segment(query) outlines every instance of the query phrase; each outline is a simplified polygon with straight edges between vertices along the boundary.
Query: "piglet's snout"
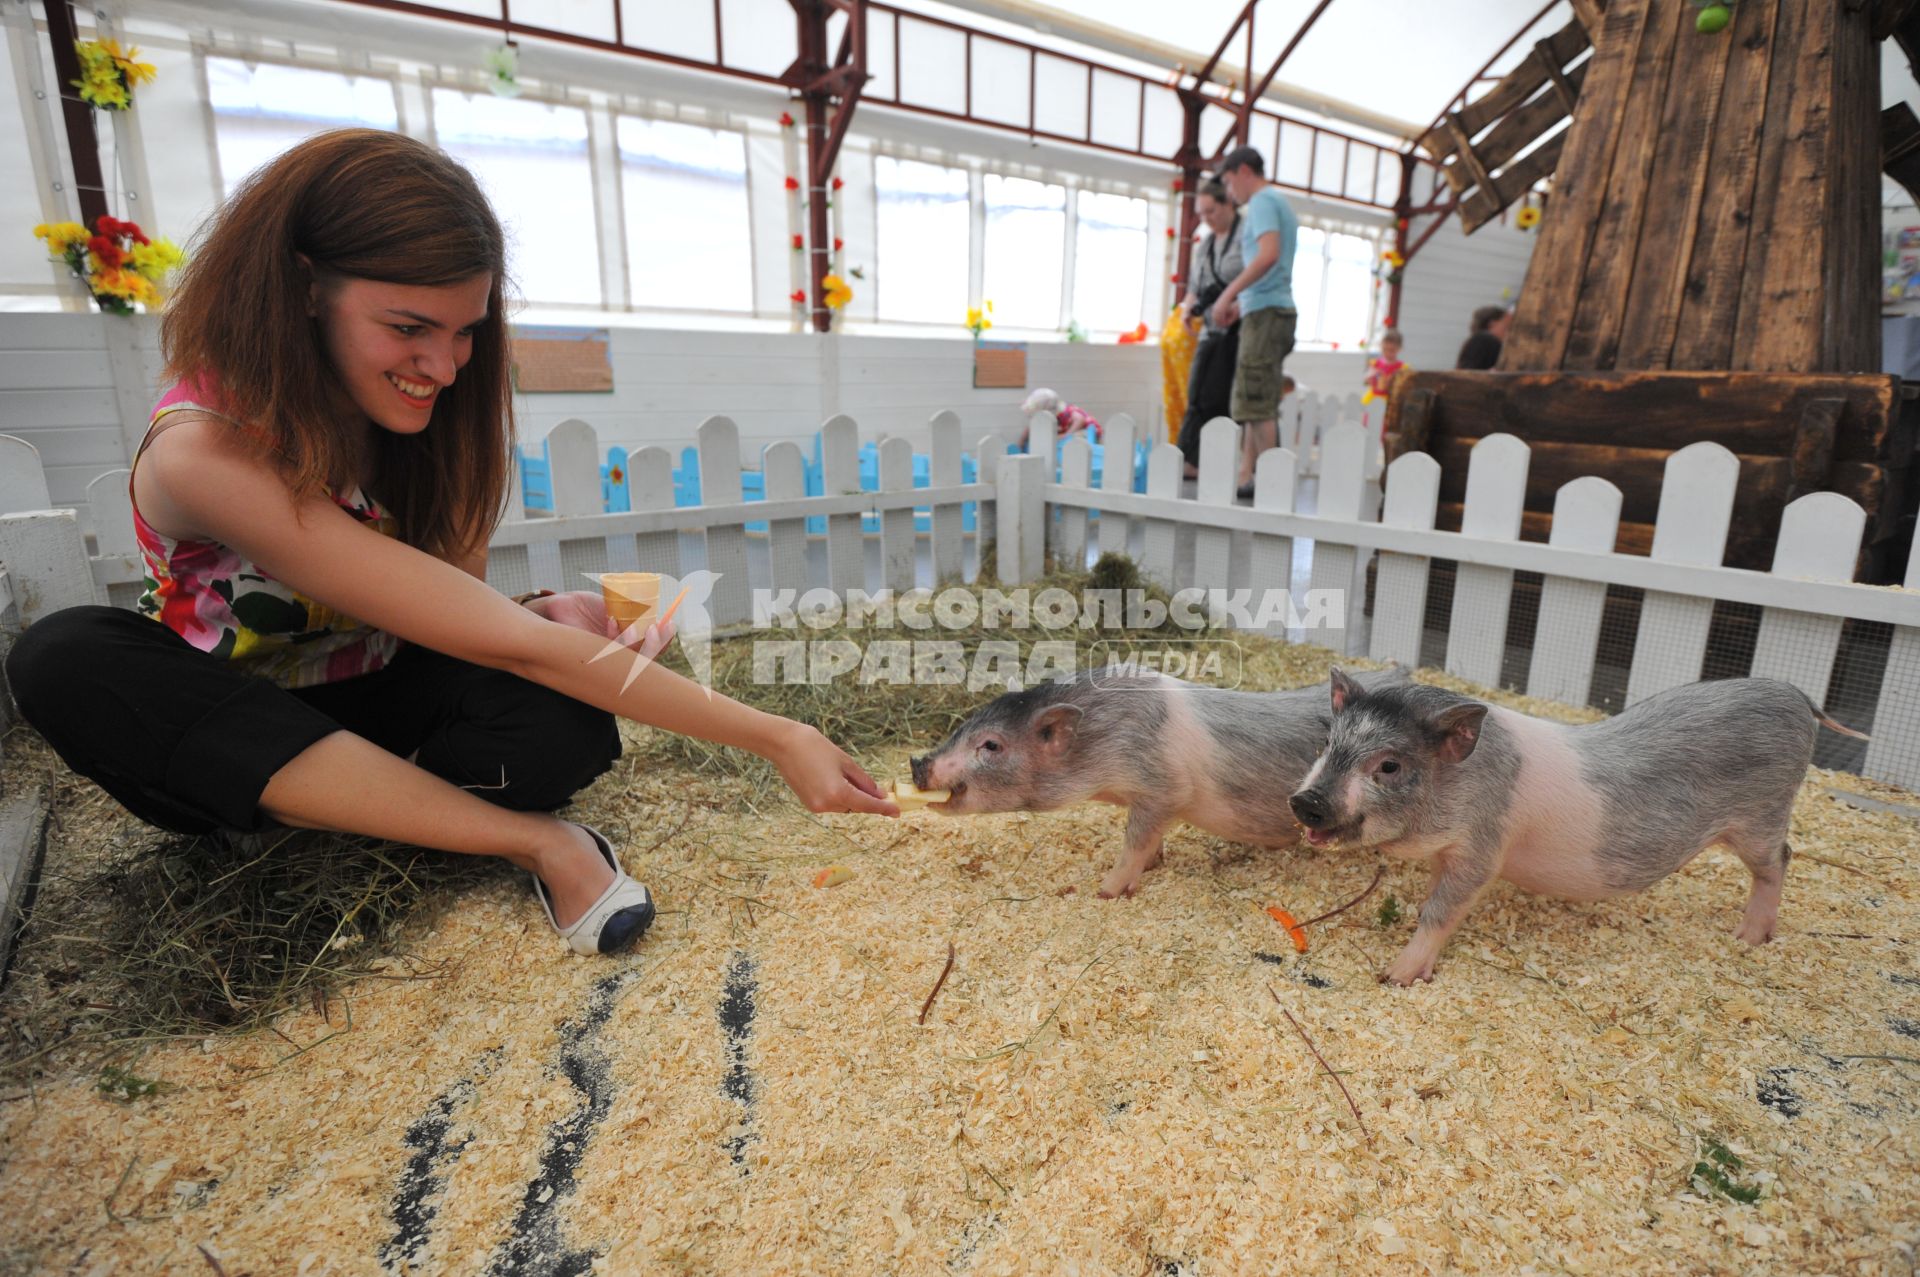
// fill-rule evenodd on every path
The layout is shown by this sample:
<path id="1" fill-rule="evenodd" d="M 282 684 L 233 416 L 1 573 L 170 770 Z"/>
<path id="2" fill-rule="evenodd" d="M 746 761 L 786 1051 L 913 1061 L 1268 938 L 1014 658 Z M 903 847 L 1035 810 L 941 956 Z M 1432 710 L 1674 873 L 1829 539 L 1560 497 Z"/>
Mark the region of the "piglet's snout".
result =
<path id="1" fill-rule="evenodd" d="M 916 788 L 923 789 L 933 788 L 930 777 L 931 761 L 930 756 L 921 756 L 910 759 L 910 766 L 912 779 Z"/>
<path id="2" fill-rule="evenodd" d="M 1330 803 L 1324 795 L 1314 790 L 1304 790 L 1290 797 L 1290 805 L 1295 815 L 1306 828 L 1313 829 L 1322 828 L 1330 822 L 1333 814 Z"/>

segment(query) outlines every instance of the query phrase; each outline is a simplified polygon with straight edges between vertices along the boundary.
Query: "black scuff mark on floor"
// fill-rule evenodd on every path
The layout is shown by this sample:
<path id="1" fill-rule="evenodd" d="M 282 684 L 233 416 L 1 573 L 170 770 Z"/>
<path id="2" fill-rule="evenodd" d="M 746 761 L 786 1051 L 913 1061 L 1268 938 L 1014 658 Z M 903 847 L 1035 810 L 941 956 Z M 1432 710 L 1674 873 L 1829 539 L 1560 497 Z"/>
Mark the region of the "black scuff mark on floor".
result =
<path id="1" fill-rule="evenodd" d="M 408 1128 L 401 1143 L 414 1150 L 395 1187 L 389 1210 L 396 1231 L 382 1248 L 378 1260 L 387 1271 L 416 1267 L 429 1239 L 432 1223 L 440 1208 L 437 1198 L 445 1186 L 452 1166 L 465 1149 L 466 1140 L 452 1140 L 456 1112 L 471 1102 L 479 1082 L 489 1076 L 503 1055 L 498 1046 L 482 1054 L 470 1072 L 439 1095 Z"/>
<path id="2" fill-rule="evenodd" d="M 741 1106 L 739 1129 L 724 1142 L 731 1160 L 743 1175 L 749 1173 L 745 1157 L 746 1146 L 753 1140 L 754 1107 L 759 1084 L 748 1067 L 747 1057 L 756 1009 L 757 984 L 754 963 L 744 951 L 734 953 L 730 960 L 718 1014 L 726 1042 L 728 1069 L 722 1081 L 722 1091 Z"/>
<path id="3" fill-rule="evenodd" d="M 1895 1033 L 1911 1039 L 1920 1040 L 1920 1022 L 1900 1017 L 1890 1016 L 1886 1020 L 1888 1027 Z"/>
<path id="4" fill-rule="evenodd" d="M 1333 987 L 1332 982 L 1318 975 L 1299 967 L 1294 958 L 1286 955 L 1262 951 L 1254 951 L 1253 956 L 1256 960 L 1270 965 L 1293 968 L 1290 973 L 1297 982 L 1316 989 L 1324 989 Z"/>
<path id="5" fill-rule="evenodd" d="M 996 1212 L 990 1212 L 969 1219 L 963 1227 L 958 1241 L 948 1258 L 948 1269 L 955 1273 L 969 1271 L 980 1252 L 998 1238 L 1004 1230 L 1003 1218 Z"/>
<path id="6" fill-rule="evenodd" d="M 642 974 L 637 965 L 596 980 L 578 1017 L 561 1024 L 559 1070 L 582 1096 L 577 1107 L 549 1127 L 537 1174 L 527 1185 L 508 1240 L 497 1253 L 488 1270 L 494 1277 L 580 1277 L 591 1272 L 596 1256 L 591 1250 L 569 1248 L 562 1235 L 560 1210 L 574 1193 L 574 1177 L 592 1136 L 611 1108 L 613 1093 L 606 1057 L 597 1040 L 622 992 Z"/>
<path id="7" fill-rule="evenodd" d="M 1764 1070 L 1758 1077 L 1756 1085 L 1756 1097 L 1761 1104 L 1774 1110 L 1789 1118 L 1797 1117 L 1803 1112 L 1805 1101 L 1790 1083 L 1789 1078 L 1803 1070 L 1782 1067 Z"/>

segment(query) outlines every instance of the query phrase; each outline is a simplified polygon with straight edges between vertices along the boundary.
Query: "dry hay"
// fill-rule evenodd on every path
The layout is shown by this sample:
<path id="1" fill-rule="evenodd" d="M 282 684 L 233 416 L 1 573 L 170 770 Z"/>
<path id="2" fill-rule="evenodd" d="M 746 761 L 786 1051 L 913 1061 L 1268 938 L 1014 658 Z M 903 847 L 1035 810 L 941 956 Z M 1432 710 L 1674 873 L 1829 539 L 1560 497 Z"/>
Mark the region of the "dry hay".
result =
<path id="1" fill-rule="evenodd" d="M 1446 950 L 1436 984 L 1400 991 L 1373 981 L 1413 924 L 1378 925 L 1388 894 L 1409 912 L 1425 891 L 1420 867 L 1393 863 L 1372 899 L 1311 931 L 1311 951 L 1297 956 L 1265 905 L 1309 918 L 1358 894 L 1381 862 L 1368 854 L 1255 852 L 1183 829 L 1134 900 L 1092 898 L 1120 843 L 1122 818 L 1109 808 L 973 819 L 809 817 L 766 789 L 649 766 L 641 732 L 626 759 L 583 798 L 583 816 L 617 832 L 664 913 L 635 956 L 579 960 L 562 952 L 519 882 L 493 875 L 408 938 L 411 960 L 444 968 L 437 980 L 364 980 L 255 1034 L 152 1046 L 110 1079 L 123 1097 L 153 1079 L 159 1093 L 116 1100 L 89 1074 L 54 1077 L 0 1096 L 0 1266 L 64 1271 L 213 1272 L 284 1273 L 488 1272 L 704 1273 L 1437 1271 L 1618 1273 L 1908 1272 L 1920 1222 L 1920 827 L 1900 815 L 1845 806 L 1819 786 L 1862 788 L 1856 779 L 1816 773 L 1794 813 L 1795 848 L 1777 942 L 1756 951 L 1732 940 L 1748 877 L 1734 858 L 1714 851 L 1646 894 L 1600 904 L 1567 904 L 1496 887 Z M 1253 669 L 1318 678 L 1327 654 L 1254 645 Z M 1368 1132 L 1285 1017 L 1286 1011 L 1346 1085 Z M 953 942 L 959 957 L 923 1027 L 916 1021 Z M 830 891 L 808 885 L 833 863 L 856 875 Z M 62 802 L 100 802 L 76 784 Z"/>

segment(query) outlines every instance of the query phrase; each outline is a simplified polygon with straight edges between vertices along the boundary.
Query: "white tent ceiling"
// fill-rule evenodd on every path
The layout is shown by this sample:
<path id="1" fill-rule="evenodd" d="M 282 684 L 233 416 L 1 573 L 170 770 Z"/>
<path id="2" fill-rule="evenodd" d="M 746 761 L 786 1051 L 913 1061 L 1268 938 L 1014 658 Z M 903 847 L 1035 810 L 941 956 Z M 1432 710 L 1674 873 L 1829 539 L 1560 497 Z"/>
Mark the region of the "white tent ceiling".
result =
<path id="1" fill-rule="evenodd" d="M 1405 138 L 1425 129 L 1475 71 L 1542 11 L 1544 0 L 1333 0 L 1282 67 L 1275 89 L 1322 103 L 1330 113 L 1365 120 Z M 1212 53 L 1240 13 L 1245 0 L 1061 0 L 893 0 L 902 8 L 956 16 L 985 27 L 992 18 L 1053 37 L 1113 47 L 1127 37 L 1183 55 L 1174 59 L 1195 68 Z M 1319 0 L 1260 0 L 1255 10 L 1253 60 L 1257 75 L 1263 74 L 1312 11 Z M 1530 53 L 1532 43 L 1572 19 L 1569 4 L 1555 4 L 1536 29 L 1505 54 L 1491 71 L 1496 76 Z M 1247 60 L 1244 27 L 1221 60 L 1235 79 Z M 1089 34 L 1096 29 L 1117 40 L 1112 44 Z M 1156 61 L 1143 46 L 1139 56 Z"/>

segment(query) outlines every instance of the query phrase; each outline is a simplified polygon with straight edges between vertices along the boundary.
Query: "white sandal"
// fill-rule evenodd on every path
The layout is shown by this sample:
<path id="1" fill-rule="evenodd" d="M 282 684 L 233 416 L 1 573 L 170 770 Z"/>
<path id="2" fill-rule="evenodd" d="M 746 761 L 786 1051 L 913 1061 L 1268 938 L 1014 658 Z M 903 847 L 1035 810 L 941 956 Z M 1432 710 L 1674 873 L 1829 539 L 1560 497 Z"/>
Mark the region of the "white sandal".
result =
<path id="1" fill-rule="evenodd" d="M 588 826 L 578 825 L 592 837 L 600 853 L 615 873 L 614 881 L 574 924 L 564 929 L 557 924 L 547 889 L 538 876 L 531 874 L 535 894 L 554 929 L 574 952 L 588 955 L 617 953 L 633 944 L 649 926 L 655 917 L 655 907 L 647 888 L 633 879 L 622 870 L 608 841 L 600 832 Z"/>

